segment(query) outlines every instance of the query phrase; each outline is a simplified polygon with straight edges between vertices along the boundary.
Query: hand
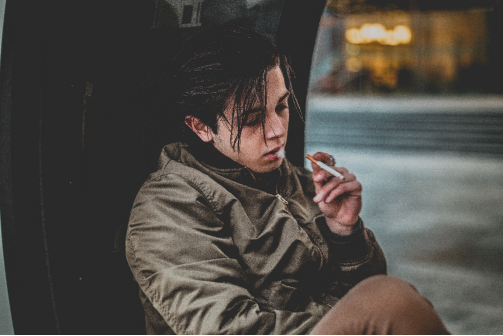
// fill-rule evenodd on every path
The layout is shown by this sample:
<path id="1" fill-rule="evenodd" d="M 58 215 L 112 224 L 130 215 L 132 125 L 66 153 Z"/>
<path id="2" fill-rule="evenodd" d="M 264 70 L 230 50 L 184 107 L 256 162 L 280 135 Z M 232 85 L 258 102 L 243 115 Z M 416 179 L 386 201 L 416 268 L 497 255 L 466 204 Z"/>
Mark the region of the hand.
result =
<path id="1" fill-rule="evenodd" d="M 313 199 L 319 206 L 326 219 L 328 226 L 332 232 L 343 236 L 351 234 L 355 225 L 358 221 L 359 216 L 362 206 L 362 200 L 361 196 L 362 190 L 362 186 L 354 174 L 349 173 L 346 168 L 331 166 L 337 171 L 341 173 L 345 179 L 343 180 L 332 175 L 316 165 L 312 163 L 313 174 L 312 175 L 316 191 L 316 195 Z M 328 165 L 332 164 L 330 154 L 318 152 L 312 156 L 317 160 L 321 161 Z"/>

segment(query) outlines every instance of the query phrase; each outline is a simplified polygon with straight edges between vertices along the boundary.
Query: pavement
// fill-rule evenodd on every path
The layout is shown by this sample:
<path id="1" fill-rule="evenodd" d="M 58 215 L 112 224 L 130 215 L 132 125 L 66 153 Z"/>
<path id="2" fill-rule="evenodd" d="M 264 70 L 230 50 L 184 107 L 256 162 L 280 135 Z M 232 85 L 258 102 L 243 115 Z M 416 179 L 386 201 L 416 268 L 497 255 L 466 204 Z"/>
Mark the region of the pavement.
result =
<path id="1" fill-rule="evenodd" d="M 338 166 L 344 166 L 357 175 L 363 186 L 363 198 L 364 204 L 361 215 L 367 226 L 373 230 L 382 246 L 388 261 L 388 273 L 408 281 L 431 301 L 451 333 L 456 334 L 503 334 L 503 156 L 494 155 L 429 152 L 368 150 L 307 142 L 305 150 L 307 154 L 322 150 L 336 156 Z"/>

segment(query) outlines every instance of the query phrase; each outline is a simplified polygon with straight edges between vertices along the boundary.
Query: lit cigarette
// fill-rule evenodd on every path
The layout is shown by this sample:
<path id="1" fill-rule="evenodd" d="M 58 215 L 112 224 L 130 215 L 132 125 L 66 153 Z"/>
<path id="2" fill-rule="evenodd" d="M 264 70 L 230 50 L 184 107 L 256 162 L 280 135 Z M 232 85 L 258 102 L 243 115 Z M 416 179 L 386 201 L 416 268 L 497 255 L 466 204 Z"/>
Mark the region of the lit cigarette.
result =
<path id="1" fill-rule="evenodd" d="M 342 180 L 346 179 L 345 178 L 343 175 L 336 171 L 335 170 L 324 163 L 313 158 L 311 155 L 307 154 L 306 153 L 306 158 L 313 162 L 313 163 L 317 165 L 321 168 L 328 172 L 334 176 L 339 178 Z"/>

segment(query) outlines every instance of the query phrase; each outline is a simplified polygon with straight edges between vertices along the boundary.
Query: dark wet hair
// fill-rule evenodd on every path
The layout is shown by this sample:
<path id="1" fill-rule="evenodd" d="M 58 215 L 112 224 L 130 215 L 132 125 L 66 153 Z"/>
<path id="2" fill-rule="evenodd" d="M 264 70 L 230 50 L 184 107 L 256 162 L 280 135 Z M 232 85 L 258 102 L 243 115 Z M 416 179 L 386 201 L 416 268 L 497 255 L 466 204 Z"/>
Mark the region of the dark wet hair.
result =
<path id="1" fill-rule="evenodd" d="M 292 88 L 293 71 L 287 56 L 282 53 L 269 38 L 252 30 L 234 25 L 221 25 L 204 31 L 198 34 L 190 40 L 175 58 L 175 70 L 172 89 L 173 106 L 181 123 L 188 116 L 197 117 L 216 133 L 218 118 L 223 118 L 229 122 L 232 132 L 235 136 L 230 140 L 233 148 L 239 147 L 242 130 L 248 119 L 247 111 L 258 108 L 262 111 L 262 126 L 264 130 L 267 84 L 267 72 L 278 64 L 284 77 L 286 87 L 290 93 L 290 106 L 300 114 L 300 109 Z M 223 113 L 232 104 L 233 113 L 231 119 L 227 120 Z M 195 136 L 192 131 L 188 132 L 193 141 Z"/>

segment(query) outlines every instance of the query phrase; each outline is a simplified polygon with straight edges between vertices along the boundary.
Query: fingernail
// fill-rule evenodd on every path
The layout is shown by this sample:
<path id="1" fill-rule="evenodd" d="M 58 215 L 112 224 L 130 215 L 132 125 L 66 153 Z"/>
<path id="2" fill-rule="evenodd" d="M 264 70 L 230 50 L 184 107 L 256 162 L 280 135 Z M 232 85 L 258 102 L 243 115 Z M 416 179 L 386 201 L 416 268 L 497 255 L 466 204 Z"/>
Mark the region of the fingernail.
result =
<path id="1" fill-rule="evenodd" d="M 315 202 L 319 202 L 320 198 L 320 196 L 318 195 L 314 197 L 313 200 Z"/>

